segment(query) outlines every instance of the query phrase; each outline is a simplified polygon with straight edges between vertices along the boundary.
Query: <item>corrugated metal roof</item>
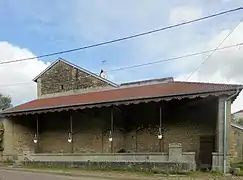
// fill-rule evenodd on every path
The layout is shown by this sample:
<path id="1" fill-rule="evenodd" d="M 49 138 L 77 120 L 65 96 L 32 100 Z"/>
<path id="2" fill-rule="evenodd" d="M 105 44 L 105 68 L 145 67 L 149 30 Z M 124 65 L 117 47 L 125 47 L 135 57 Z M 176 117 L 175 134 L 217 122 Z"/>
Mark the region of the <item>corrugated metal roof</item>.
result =
<path id="1" fill-rule="evenodd" d="M 49 98 L 37 99 L 15 107 L 6 110 L 2 113 L 4 114 L 29 111 L 34 111 L 46 109 L 50 109 L 64 107 L 76 106 L 78 105 L 83 106 L 93 104 L 107 103 L 114 102 L 143 99 L 164 97 L 177 96 L 188 95 L 192 95 L 206 93 L 210 93 L 230 91 L 231 92 L 237 89 L 242 89 L 243 87 L 240 85 L 213 84 L 209 83 L 204 83 L 182 82 L 175 81 L 171 82 L 158 84 L 139 86 L 127 87 L 121 88 L 123 87 L 108 90 L 79 94 L 64 96 Z"/>

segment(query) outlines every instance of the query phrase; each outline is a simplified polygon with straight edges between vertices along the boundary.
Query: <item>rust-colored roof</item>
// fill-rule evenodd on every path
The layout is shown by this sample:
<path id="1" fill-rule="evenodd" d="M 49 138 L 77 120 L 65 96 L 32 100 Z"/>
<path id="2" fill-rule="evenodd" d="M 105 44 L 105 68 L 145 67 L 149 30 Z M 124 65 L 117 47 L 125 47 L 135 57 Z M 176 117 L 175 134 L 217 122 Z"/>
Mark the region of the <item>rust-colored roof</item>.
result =
<path id="1" fill-rule="evenodd" d="M 148 85 L 113 89 L 96 92 L 91 92 L 87 93 L 70 95 L 66 96 L 62 96 L 50 98 L 37 99 L 4 111 L 3 114 L 14 113 L 28 111 L 35 111 L 47 109 L 51 109 L 63 107 L 77 106 L 83 106 L 93 104 L 97 104 L 114 102 L 140 99 L 151 98 L 177 96 L 198 94 L 207 93 L 221 92 L 234 91 L 239 88 L 242 89 L 241 85 L 214 84 L 208 83 L 201 83 L 183 82 L 176 81 L 172 82 L 163 83 Z"/>

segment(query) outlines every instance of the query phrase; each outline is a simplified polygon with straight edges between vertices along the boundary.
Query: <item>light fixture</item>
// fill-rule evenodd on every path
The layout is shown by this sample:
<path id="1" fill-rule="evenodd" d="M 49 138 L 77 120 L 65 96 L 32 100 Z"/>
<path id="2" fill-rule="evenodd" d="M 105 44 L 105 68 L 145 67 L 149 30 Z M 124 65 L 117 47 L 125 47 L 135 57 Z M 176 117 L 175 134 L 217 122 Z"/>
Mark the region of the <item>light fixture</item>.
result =
<path id="1" fill-rule="evenodd" d="M 109 134 L 109 139 L 108 139 L 111 143 L 113 141 L 112 134 L 111 130 Z"/>
<path id="2" fill-rule="evenodd" d="M 71 143 L 72 141 L 72 137 L 70 132 L 68 135 L 68 143 Z"/>
<path id="3" fill-rule="evenodd" d="M 160 126 L 159 130 L 158 139 L 161 140 L 163 136 L 162 135 L 162 131 Z"/>
<path id="4" fill-rule="evenodd" d="M 33 140 L 33 141 L 35 144 L 39 141 L 38 140 L 36 133 Z"/>

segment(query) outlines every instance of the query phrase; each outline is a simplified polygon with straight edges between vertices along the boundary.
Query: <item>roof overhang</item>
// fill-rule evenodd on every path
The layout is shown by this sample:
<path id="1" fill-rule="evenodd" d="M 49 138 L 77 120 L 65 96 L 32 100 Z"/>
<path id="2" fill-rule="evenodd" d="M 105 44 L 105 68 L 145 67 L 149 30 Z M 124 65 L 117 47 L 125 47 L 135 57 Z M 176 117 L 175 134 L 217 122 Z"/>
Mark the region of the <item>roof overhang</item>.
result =
<path id="1" fill-rule="evenodd" d="M 89 108 L 97 108 L 114 106 L 125 105 L 144 103 L 152 102 L 169 101 L 175 99 L 179 100 L 187 98 L 189 99 L 198 98 L 205 98 L 211 96 L 228 96 L 234 94 L 237 90 L 234 88 L 230 89 L 224 91 L 220 90 L 203 91 L 199 92 L 183 93 L 177 94 L 172 94 L 164 96 L 155 96 L 139 97 L 127 99 L 119 99 L 115 101 L 105 101 L 97 102 L 83 103 L 59 106 L 54 106 L 50 107 L 40 108 L 21 110 L 11 111 L 11 109 L 3 111 L 1 114 L 6 117 L 9 116 L 15 116 L 33 114 L 38 114 L 50 112 L 57 112 L 73 110 L 77 110 Z"/>

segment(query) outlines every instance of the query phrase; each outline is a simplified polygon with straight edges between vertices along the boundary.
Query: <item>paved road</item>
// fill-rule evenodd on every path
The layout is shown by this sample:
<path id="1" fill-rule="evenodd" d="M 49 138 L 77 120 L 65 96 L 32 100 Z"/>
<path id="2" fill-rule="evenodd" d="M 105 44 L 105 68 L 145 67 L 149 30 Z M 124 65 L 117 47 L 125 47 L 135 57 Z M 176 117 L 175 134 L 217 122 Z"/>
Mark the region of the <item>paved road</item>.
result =
<path id="1" fill-rule="evenodd" d="M 79 177 L 74 177 L 64 176 L 48 174 L 40 173 L 25 172 L 17 171 L 4 170 L 0 170 L 0 180 L 107 180 L 105 179 L 97 178 Z"/>

